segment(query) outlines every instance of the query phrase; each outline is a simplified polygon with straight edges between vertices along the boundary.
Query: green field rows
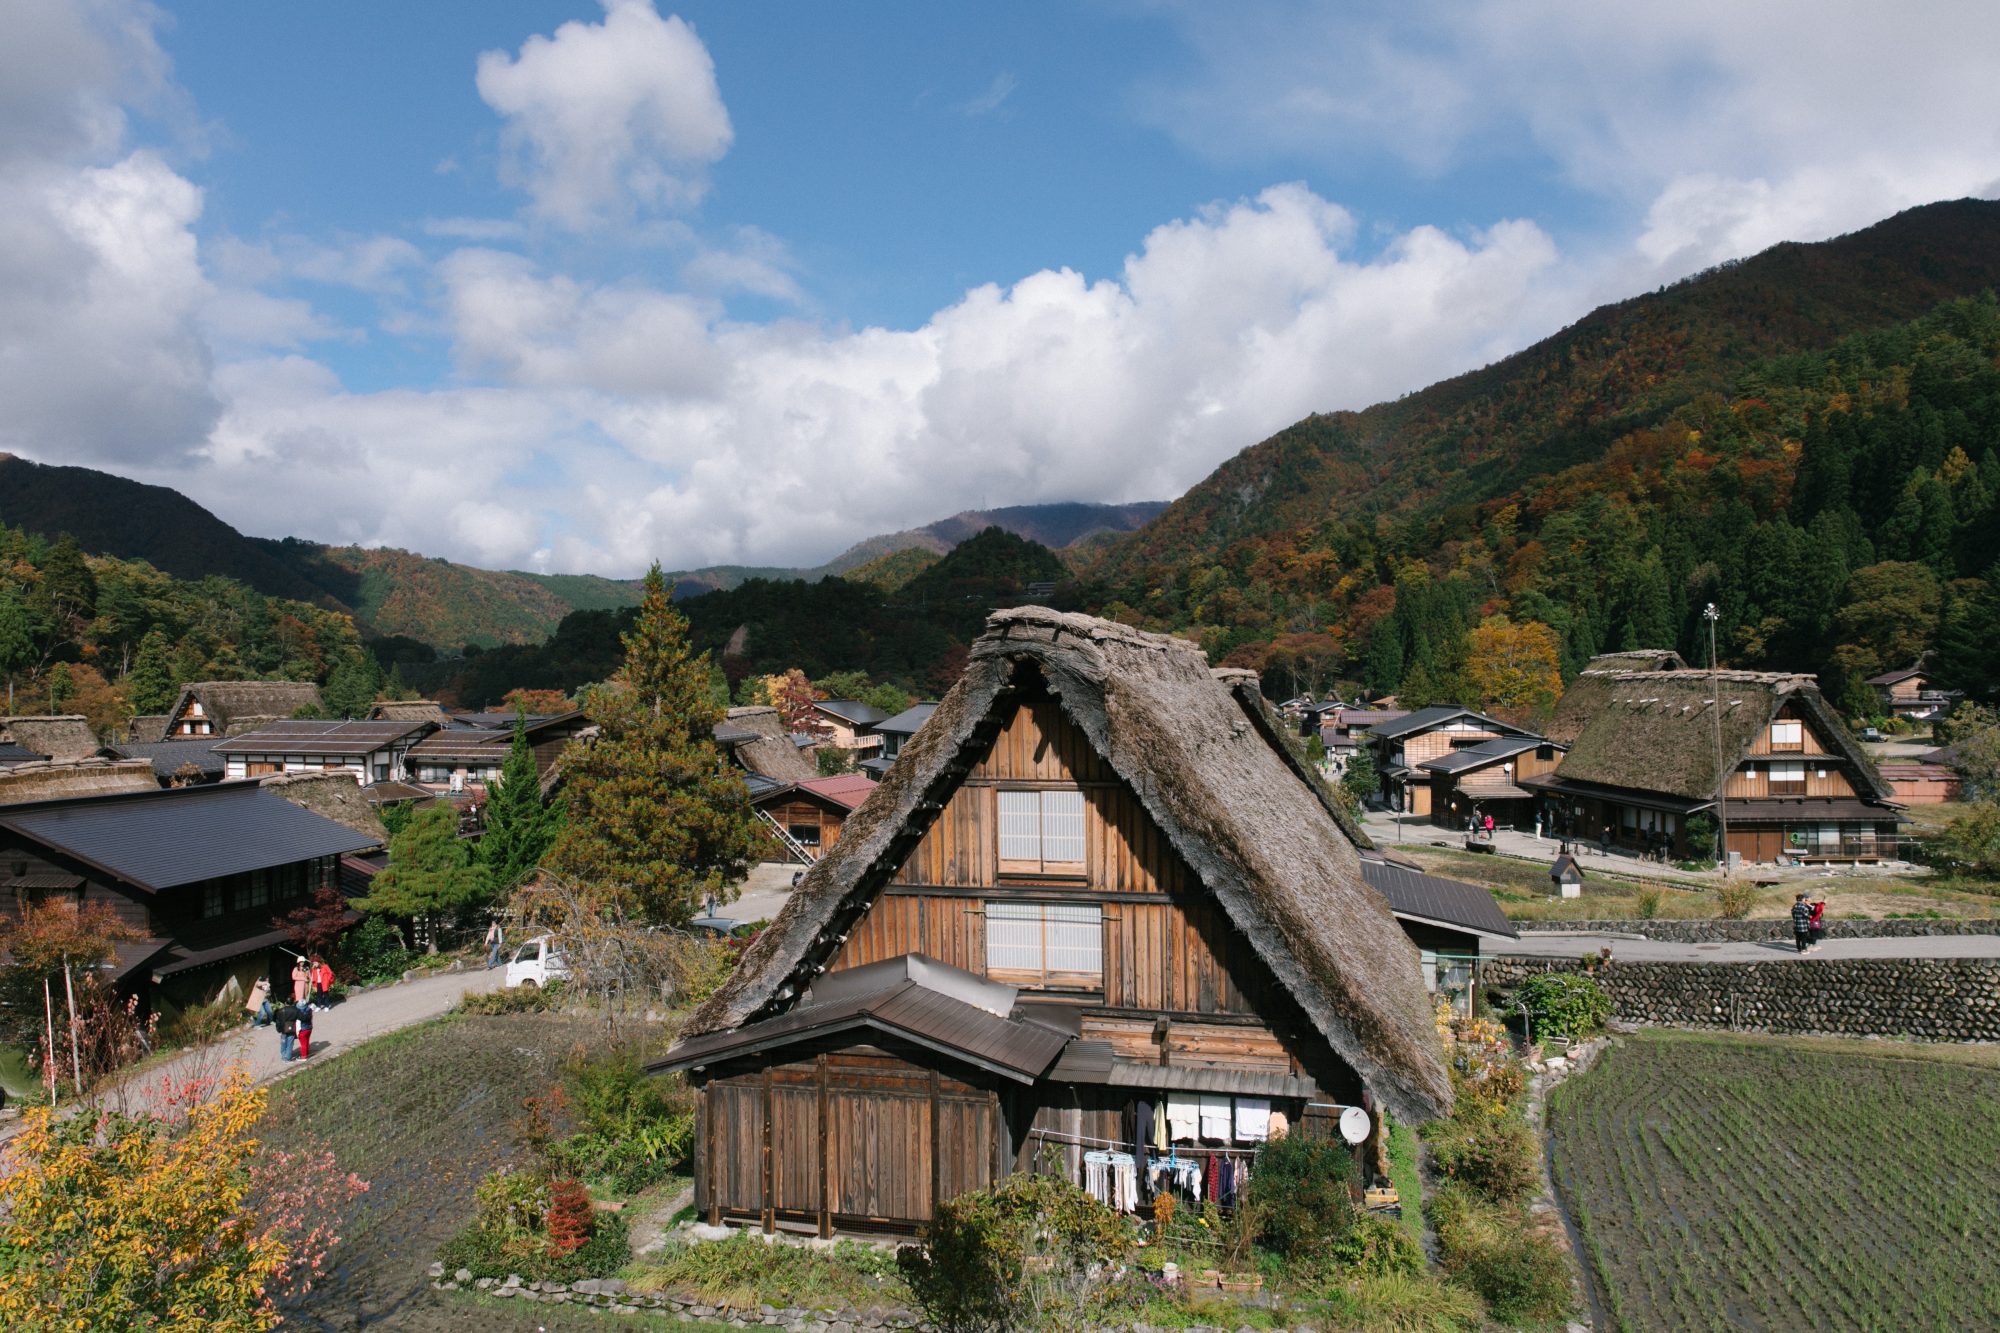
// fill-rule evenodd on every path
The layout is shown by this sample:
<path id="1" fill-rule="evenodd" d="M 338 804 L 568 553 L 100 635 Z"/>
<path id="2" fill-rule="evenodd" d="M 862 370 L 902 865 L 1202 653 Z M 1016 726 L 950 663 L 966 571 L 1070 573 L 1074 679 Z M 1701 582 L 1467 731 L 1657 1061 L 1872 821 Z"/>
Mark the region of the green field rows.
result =
<path id="1" fill-rule="evenodd" d="M 1597 1069 L 1554 1090 L 1549 1110 L 1553 1170 L 1613 1327 L 1631 1330 L 2000 1330 L 2000 1071 L 1915 1059 L 1824 1051 L 1788 1043 L 1646 1032 L 1607 1052 Z"/>

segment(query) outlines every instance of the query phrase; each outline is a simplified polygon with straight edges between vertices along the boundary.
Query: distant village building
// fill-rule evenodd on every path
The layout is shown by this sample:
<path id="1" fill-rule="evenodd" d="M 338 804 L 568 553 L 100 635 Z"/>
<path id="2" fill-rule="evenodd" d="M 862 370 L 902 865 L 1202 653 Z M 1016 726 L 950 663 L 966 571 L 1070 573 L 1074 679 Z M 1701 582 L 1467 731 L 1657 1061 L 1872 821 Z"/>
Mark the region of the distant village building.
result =
<path id="1" fill-rule="evenodd" d="M 221 781 L 228 770 L 228 762 L 215 749 L 227 739 L 217 734 L 192 738 L 147 742 L 129 741 L 113 748 L 113 753 L 122 758 L 147 760 L 150 764 L 160 787 L 194 785 Z"/>
<path id="2" fill-rule="evenodd" d="M 1639 671 L 1585 671 L 1558 706 L 1551 729 L 1574 737 L 1555 772 L 1523 783 L 1543 797 L 1545 825 L 1564 837 L 1679 858 L 1708 856 L 1711 849 L 1690 844 L 1686 824 L 1697 813 L 1718 819 L 1717 800 L 1725 800 L 1730 850 L 1747 862 L 1871 860 L 1897 856 L 1900 812 L 1890 787 L 1824 701 L 1812 677 L 1785 673 L 1687 670 Z"/>
<path id="3" fill-rule="evenodd" d="M 837 843 L 848 816 L 861 806 L 876 786 L 875 779 L 863 774 L 844 774 L 828 777 L 814 777 L 783 785 L 762 778 L 752 783 L 752 806 L 779 848 L 777 859 L 817 860 Z"/>
<path id="4" fill-rule="evenodd" d="M 820 723 L 827 733 L 827 744 L 846 751 L 858 758 L 870 755 L 881 748 L 883 739 L 874 734 L 873 727 L 889 718 L 883 710 L 855 700 L 817 700 L 811 705 Z"/>
<path id="5" fill-rule="evenodd" d="M 160 737 L 133 737 L 138 740 L 238 735 L 280 720 L 288 720 L 301 710 L 324 711 L 324 703 L 317 686 L 309 682 L 269 681 L 198 682 L 185 685 L 167 716 L 166 728 Z"/>
<path id="6" fill-rule="evenodd" d="M 803 746 L 787 728 L 779 711 L 771 706 L 743 706 L 730 708 L 713 732 L 716 742 L 726 750 L 732 762 L 746 773 L 760 776 L 780 785 L 806 780 L 819 775 L 808 746 Z"/>
<path id="7" fill-rule="evenodd" d="M 489 787 L 499 779 L 513 742 L 515 713 L 454 714 L 451 727 L 430 731 L 407 750 L 404 774 L 393 776 L 436 793 L 463 794 L 483 803 Z M 559 780 L 561 756 L 572 741 L 591 733 L 592 724 L 581 709 L 557 714 L 527 714 L 523 722 L 544 793 L 552 791 Z"/>
<path id="8" fill-rule="evenodd" d="M 208 1002 L 225 993 L 240 993 L 259 975 L 282 983 L 292 963 L 274 948 L 286 937 L 271 921 L 321 887 L 339 883 L 341 858 L 379 846 L 379 841 L 300 807 L 254 784 L 239 783 L 88 797 L 0 807 L 0 911 L 18 915 L 22 903 L 102 903 L 142 937 L 119 945 L 106 979 L 121 991 L 169 1009 Z"/>
<path id="9" fill-rule="evenodd" d="M 27 715 L 0 717 L 0 746 L 8 747 L 0 753 L 0 763 L 45 761 L 66 762 L 95 757 L 100 754 L 101 743 L 84 716 L 72 715 Z"/>
<path id="10" fill-rule="evenodd" d="M 1880 708 L 1885 715 L 1913 722 L 1932 721 L 1949 712 L 1964 696 L 1962 691 L 1949 691 L 1932 688 L 1932 675 L 1919 664 L 1912 668 L 1884 673 L 1870 678 L 1865 682 L 1876 691 Z"/>
<path id="11" fill-rule="evenodd" d="M 66 761 L 38 761 L 0 766 L 0 806 L 73 797 L 156 790 L 158 786 L 152 765 L 145 761 L 94 756 Z"/>
<path id="12" fill-rule="evenodd" d="M 1368 1107 L 1372 1140 L 1385 1109 L 1411 1124 L 1445 1112 L 1452 1098 L 1418 956 L 1287 738 L 1189 643 L 1101 620 L 1027 608 L 994 614 L 962 677 L 721 988 L 697 1010 L 656 1071 L 685 1070 L 697 1088 L 696 1207 L 712 1221 L 911 1231 L 930 1220 L 938 1202 L 1019 1171 L 1055 1170 L 1083 1184 L 1086 1152 L 1129 1146 L 1143 1181 L 1151 1136 L 1134 1119 L 1163 1115 L 1180 1161 L 1244 1161 L 1275 1131 L 1326 1135 L 1342 1107 Z"/>
<path id="13" fill-rule="evenodd" d="M 1888 785 L 1895 800 L 1902 805 L 1930 805 L 1960 801 L 1963 797 L 1963 778 L 1954 768 L 1947 764 L 1920 762 L 1884 762 L 1877 765 L 1878 772 Z"/>
<path id="14" fill-rule="evenodd" d="M 441 727 L 451 724 L 451 719 L 441 704 L 431 700 L 378 700 L 371 707 L 368 717 L 369 721 L 408 721 L 431 722 Z"/>
<path id="15" fill-rule="evenodd" d="M 1434 705 L 1403 714 L 1400 718 L 1370 726 L 1365 736 L 1375 761 L 1383 795 L 1392 808 L 1421 816 L 1433 816 L 1433 785 L 1431 772 L 1422 767 L 1429 761 L 1496 739 L 1533 737 L 1533 733 L 1467 708 L 1450 705 Z"/>
<path id="16" fill-rule="evenodd" d="M 858 768 L 877 778 L 883 775 L 905 747 L 929 720 L 938 706 L 935 702 L 920 702 L 895 715 L 875 724 L 872 730 L 880 739 L 880 749 L 874 756 L 859 763 Z"/>
<path id="17" fill-rule="evenodd" d="M 1538 797 L 1521 783 L 1554 771 L 1564 748 L 1545 738 L 1530 734 L 1485 740 L 1418 763 L 1417 770 L 1428 778 L 1430 789 L 1429 809 L 1435 824 L 1452 829 L 1481 828 L 1489 815 L 1499 827 L 1531 832 L 1536 828 Z"/>
<path id="18" fill-rule="evenodd" d="M 357 785 L 407 777 L 413 749 L 439 727 L 429 720 L 372 721 L 326 721 L 286 720 L 272 723 L 213 743 L 213 752 L 225 761 L 227 778 L 259 777 L 272 774 L 330 770 L 349 774 Z"/>

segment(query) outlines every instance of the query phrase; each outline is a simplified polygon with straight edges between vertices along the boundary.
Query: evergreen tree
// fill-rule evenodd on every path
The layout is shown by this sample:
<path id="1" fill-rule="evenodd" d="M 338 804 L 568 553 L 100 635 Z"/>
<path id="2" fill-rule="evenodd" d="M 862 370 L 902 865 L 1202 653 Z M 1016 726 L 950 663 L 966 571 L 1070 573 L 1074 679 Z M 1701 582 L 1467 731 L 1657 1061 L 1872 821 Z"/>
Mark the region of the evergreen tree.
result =
<path id="1" fill-rule="evenodd" d="M 1658 649 L 1674 644 L 1677 638 L 1673 621 L 1671 593 L 1660 550 L 1655 546 L 1632 569 L 1627 611 L 1619 648 L 1626 650 Z"/>
<path id="2" fill-rule="evenodd" d="M 59 662 L 50 669 L 47 680 L 48 707 L 51 714 L 61 714 L 77 691 L 68 664 Z"/>
<path id="3" fill-rule="evenodd" d="M 178 688 L 171 666 L 166 634 L 156 625 L 147 631 L 140 643 L 132 667 L 123 683 L 123 690 L 134 711 L 140 714 L 157 714 L 165 712 L 175 700 Z"/>
<path id="4" fill-rule="evenodd" d="M 595 692 L 588 707 L 600 737 L 570 763 L 567 790 L 570 818 L 550 858 L 551 866 L 659 921 L 679 926 L 692 918 L 708 896 L 724 898 L 755 852 L 757 844 L 745 784 L 724 766 L 711 732 L 722 714 L 709 695 L 707 656 L 693 654 L 687 641 L 687 625 L 670 600 L 660 567 L 656 563 L 645 577 L 645 594 L 629 633 L 624 634 L 625 662 L 612 688 Z"/>
<path id="5" fill-rule="evenodd" d="M 31 614 L 12 587 L 0 587 L 0 676 L 4 676 L 10 697 L 9 710 L 11 712 L 11 694 L 16 675 L 34 660 L 34 634 Z"/>
<path id="6" fill-rule="evenodd" d="M 322 691 L 328 714 L 337 719 L 354 719 L 366 716 L 377 697 L 382 683 L 381 668 L 371 653 L 363 651 L 354 653 L 341 662 L 330 674 Z"/>
<path id="7" fill-rule="evenodd" d="M 442 917 L 481 899 L 485 882 L 478 868 L 473 865 L 471 847 L 458 836 L 458 810 L 447 802 L 439 801 L 419 811 L 391 841 L 388 866 L 375 876 L 368 895 L 354 900 L 354 905 L 365 912 L 414 920 L 426 926 L 430 952 L 437 953 L 437 926 Z"/>
<path id="8" fill-rule="evenodd" d="M 1360 803 L 1378 794 L 1379 776 L 1372 753 L 1367 747 L 1361 747 L 1356 749 L 1348 760 L 1342 775 L 1342 786 Z"/>
<path id="9" fill-rule="evenodd" d="M 527 738 L 524 716 L 517 715 L 512 743 L 498 783 L 489 788 L 484 831 L 474 855 L 489 894 L 502 896 L 540 865 L 562 828 L 563 805 L 543 801 L 537 764 Z"/>

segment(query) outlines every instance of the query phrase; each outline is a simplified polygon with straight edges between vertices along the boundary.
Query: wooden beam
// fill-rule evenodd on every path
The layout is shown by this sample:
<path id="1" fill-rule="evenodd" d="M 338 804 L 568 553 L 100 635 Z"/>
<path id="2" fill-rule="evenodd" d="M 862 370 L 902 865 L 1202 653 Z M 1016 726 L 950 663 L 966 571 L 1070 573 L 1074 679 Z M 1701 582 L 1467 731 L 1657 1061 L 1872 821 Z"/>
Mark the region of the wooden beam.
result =
<path id="1" fill-rule="evenodd" d="M 830 1147 L 830 1076 L 827 1055 L 823 1052 L 816 1057 L 817 1074 L 818 1126 L 819 1153 L 818 1172 L 819 1206 L 818 1217 L 818 1234 L 822 1239 L 831 1237 L 832 1222 L 829 1151 Z"/>
<path id="2" fill-rule="evenodd" d="M 707 1108 L 707 1163 L 709 1218 L 710 1226 L 719 1225 L 721 1219 L 720 1182 L 721 1178 L 718 1145 L 719 1136 L 712 1089 L 712 1085 L 705 1085 L 702 1092 L 703 1101 Z"/>
<path id="3" fill-rule="evenodd" d="M 765 1234 L 772 1234 L 775 1230 L 773 1139 L 773 1121 L 774 1083 L 773 1070 L 768 1065 L 764 1072 L 762 1095 L 763 1121 L 762 1146 L 762 1226 Z"/>
<path id="4" fill-rule="evenodd" d="M 940 1071 L 933 1066 L 929 1072 L 930 1144 L 930 1215 L 934 1218 L 941 1199 L 942 1169 L 941 1164 Z"/>

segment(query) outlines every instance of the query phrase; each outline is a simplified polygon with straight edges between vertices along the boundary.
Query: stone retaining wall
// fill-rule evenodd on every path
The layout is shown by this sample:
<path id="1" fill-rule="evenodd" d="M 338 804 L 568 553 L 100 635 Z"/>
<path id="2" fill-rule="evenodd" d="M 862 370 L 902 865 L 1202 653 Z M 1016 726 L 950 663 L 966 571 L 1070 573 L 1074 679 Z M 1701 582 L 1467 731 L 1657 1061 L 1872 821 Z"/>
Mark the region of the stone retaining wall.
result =
<path id="1" fill-rule="evenodd" d="M 734 1327 L 782 1328 L 790 1333 L 870 1333 L 874 1330 L 915 1330 L 927 1328 L 915 1313 L 905 1310 L 842 1311 L 776 1307 L 766 1304 L 739 1308 L 711 1306 L 681 1294 L 635 1292 L 619 1279 L 585 1279 L 570 1283 L 525 1281 L 518 1275 L 476 1278 L 463 1267 L 448 1275 L 442 1263 L 431 1266 L 432 1285 L 439 1290 L 471 1290 L 495 1297 L 573 1306 L 617 1314 L 651 1313 L 681 1321 L 726 1323 Z"/>
<path id="2" fill-rule="evenodd" d="M 1938 1041 L 2000 1041 L 2000 959 L 1799 959 L 1752 963 L 1610 962 L 1596 972 L 1618 1019 L 1634 1024 L 1844 1036 L 1899 1037 Z M 1497 958 L 1484 963 L 1483 982 L 1509 990 L 1530 976 L 1551 971 L 1580 971 L 1581 961 Z"/>
<path id="3" fill-rule="evenodd" d="M 1560 920 L 1513 921 L 1514 928 L 1522 934 L 1560 932 L 1628 934 L 1666 942 L 1697 943 L 1752 942 L 1791 938 L 1790 919 L 1759 920 L 1690 919 Z M 1968 935 L 2000 935 L 2000 919 L 1915 918 L 1880 920 L 1834 920 L 1827 922 L 1827 938 L 1902 938 Z"/>

